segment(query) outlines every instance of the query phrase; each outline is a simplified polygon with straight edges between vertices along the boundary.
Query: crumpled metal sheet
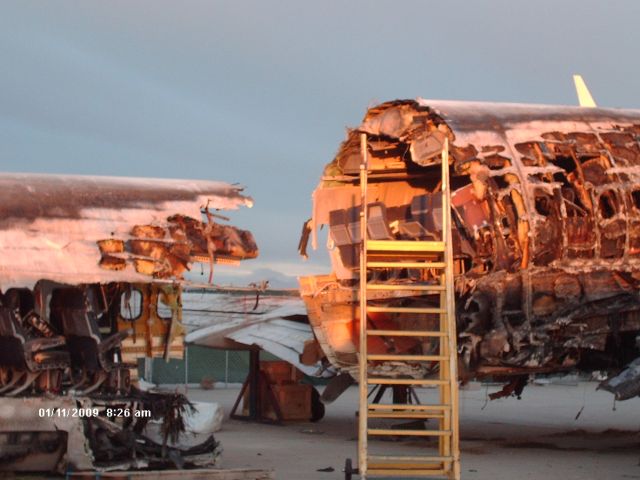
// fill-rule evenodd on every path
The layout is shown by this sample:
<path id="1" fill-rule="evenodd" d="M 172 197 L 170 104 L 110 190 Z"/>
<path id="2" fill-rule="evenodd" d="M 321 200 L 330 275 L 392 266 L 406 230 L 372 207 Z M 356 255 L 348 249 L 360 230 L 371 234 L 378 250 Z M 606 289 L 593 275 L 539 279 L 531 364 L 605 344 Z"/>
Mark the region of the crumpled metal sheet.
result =
<path id="1" fill-rule="evenodd" d="M 137 392 L 138 402 L 129 397 L 115 398 L 92 398 L 85 396 L 27 397 L 19 398 L 3 397 L 0 403 L 0 478 L 3 472 L 42 472 L 95 471 L 99 472 L 147 468 L 151 465 L 167 467 L 181 461 L 188 467 L 198 466 L 209 467 L 216 465 L 221 452 L 219 442 L 214 441 L 213 432 L 219 427 L 223 414 L 217 404 L 196 404 L 202 408 L 202 412 L 188 411 L 176 416 L 176 412 L 162 412 L 163 408 L 173 409 L 172 395 L 146 392 Z M 133 418 L 134 412 L 146 412 L 154 426 L 140 433 L 136 429 L 136 423 L 120 423 L 117 416 L 110 417 L 104 410 L 108 406 L 113 411 L 128 411 L 131 416 L 123 414 L 122 418 Z M 185 420 L 185 428 L 176 439 L 170 426 L 168 437 L 158 423 L 167 429 L 168 417 L 175 424 Z M 123 444 L 132 441 L 137 443 L 137 449 L 122 448 Z M 96 410 L 100 412 L 98 416 L 91 414 Z M 141 398 L 147 401 L 139 402 Z"/>
<path id="2" fill-rule="evenodd" d="M 246 349 L 256 346 L 288 362 L 306 374 L 313 376 L 321 375 L 322 365 L 318 362 L 310 365 L 302 362 L 301 358 L 308 344 L 315 341 L 313 331 L 309 324 L 292 319 L 306 319 L 306 310 L 300 297 L 262 295 L 255 310 L 252 310 L 254 298 L 227 294 L 198 294 L 193 292 L 183 294 L 184 321 L 192 330 L 185 338 L 185 343 L 214 348 Z"/>
<path id="3" fill-rule="evenodd" d="M 241 206 L 252 206 L 251 198 L 243 195 L 240 187 L 224 183 L 198 180 L 179 180 L 5 173 L 0 175 L 0 255 L 3 260 L 0 266 L 0 288 L 31 287 L 41 278 L 68 284 L 123 282 L 147 282 L 154 278 L 171 278 L 177 259 L 186 265 L 194 254 L 209 257 L 206 243 L 194 251 L 184 250 L 183 245 L 193 245 L 195 236 L 189 238 L 189 227 L 180 228 L 176 215 L 190 218 L 196 227 L 206 230 L 208 223 L 202 223 L 201 209 L 235 209 Z M 257 247 L 249 233 L 244 246 L 248 258 L 257 255 Z M 136 227 L 151 227 L 162 231 L 162 238 L 149 237 L 149 228 L 141 236 Z M 167 250 L 174 256 L 168 258 Z M 182 267 L 175 276 L 179 278 Z"/>
<path id="4" fill-rule="evenodd" d="M 640 358 L 637 358 L 628 365 L 620 373 L 601 382 L 598 388 L 608 391 L 614 394 L 617 400 L 626 400 L 640 395 Z"/>
<path id="5" fill-rule="evenodd" d="M 293 290 L 289 295 L 277 295 L 257 290 L 241 291 L 231 291 L 220 289 L 216 291 L 192 289 L 185 288 L 182 293 L 182 322 L 189 335 L 187 341 L 191 341 L 197 332 L 205 332 L 225 334 L 239 327 L 273 318 L 303 317 L 307 314 L 303 303 Z"/>
<path id="6" fill-rule="evenodd" d="M 54 399 L 40 398 L 15 398 L 3 397 L 0 403 L 0 434 L 4 433 L 16 435 L 16 432 L 65 432 L 67 436 L 67 447 L 64 458 L 60 458 L 58 465 L 38 464 L 50 460 L 43 456 L 34 455 L 24 459 L 31 463 L 28 467 L 21 464 L 22 455 L 11 462 L 0 461 L 0 471 L 3 471 L 3 465 L 8 469 L 39 471 L 55 470 L 65 465 L 69 465 L 78 470 L 90 470 L 94 469 L 93 456 L 88 439 L 85 434 L 82 419 L 78 416 L 70 415 L 73 410 L 83 406 L 74 399 L 66 397 L 58 397 Z M 3 448 L 9 445 L 0 443 L 0 459 L 3 455 Z"/>
<path id="7" fill-rule="evenodd" d="M 304 351 L 306 343 L 314 340 L 313 331 L 309 325 L 278 318 L 274 318 L 258 324 L 253 324 L 230 333 L 226 337 L 246 346 L 256 345 L 279 358 L 286 361 L 304 373 L 311 376 L 317 376 L 322 369 L 320 363 L 313 365 L 306 365 L 301 362 L 301 357 Z"/>

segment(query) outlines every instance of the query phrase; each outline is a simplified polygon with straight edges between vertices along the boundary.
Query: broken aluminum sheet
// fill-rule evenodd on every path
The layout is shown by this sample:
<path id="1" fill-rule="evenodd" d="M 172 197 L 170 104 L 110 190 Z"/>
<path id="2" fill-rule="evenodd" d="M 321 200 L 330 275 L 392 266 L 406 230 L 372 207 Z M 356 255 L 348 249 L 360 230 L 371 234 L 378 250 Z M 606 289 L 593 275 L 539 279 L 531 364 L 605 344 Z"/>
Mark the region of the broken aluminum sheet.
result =
<path id="1" fill-rule="evenodd" d="M 604 381 L 599 385 L 598 389 L 606 390 L 614 394 L 617 400 L 626 400 L 640 395 L 640 358 L 638 358 L 633 361 L 617 375 L 609 378 Z"/>
<path id="2" fill-rule="evenodd" d="M 321 369 L 320 363 L 313 365 L 304 365 L 300 359 L 306 343 L 314 341 L 314 334 L 306 319 L 306 311 L 303 301 L 297 296 L 272 296 L 261 294 L 255 310 L 256 296 L 243 294 L 183 292 L 183 323 L 190 332 L 185 339 L 186 343 L 214 348 L 229 349 L 246 349 L 252 346 L 259 346 L 264 350 L 290 363 L 308 375 L 316 376 Z"/>
<path id="3" fill-rule="evenodd" d="M 192 402 L 195 410 L 184 412 L 185 430 L 181 435 L 177 443 L 167 440 L 169 446 L 185 449 L 196 446 L 203 443 L 215 432 L 219 431 L 222 427 L 222 423 L 224 416 L 224 411 L 221 405 L 216 402 L 196 402 Z M 164 436 L 162 429 L 164 422 L 160 419 L 151 419 L 144 428 L 144 435 L 158 444 L 163 444 Z"/>
<path id="4" fill-rule="evenodd" d="M 17 456 L 13 461 L 3 467 L 0 460 L 0 472 L 6 467 L 16 471 L 26 470 L 25 464 L 33 471 L 44 471 L 57 469 L 66 464 L 72 465 L 74 469 L 83 470 L 90 470 L 94 468 L 93 457 L 88 438 L 85 434 L 82 419 L 77 416 L 56 414 L 56 412 L 71 412 L 79 407 L 79 403 L 71 397 L 60 397 L 49 399 L 40 397 L 28 398 L 13 398 L 3 397 L 0 403 L 0 459 L 4 449 L 12 446 L 3 442 L 8 441 L 3 435 L 19 436 L 21 431 L 27 436 L 29 432 L 48 433 L 65 432 L 67 437 L 67 445 L 73 448 L 66 448 L 66 453 L 58 458 L 50 458 L 46 455 Z M 49 412 L 51 415 L 41 415 L 41 412 Z"/>

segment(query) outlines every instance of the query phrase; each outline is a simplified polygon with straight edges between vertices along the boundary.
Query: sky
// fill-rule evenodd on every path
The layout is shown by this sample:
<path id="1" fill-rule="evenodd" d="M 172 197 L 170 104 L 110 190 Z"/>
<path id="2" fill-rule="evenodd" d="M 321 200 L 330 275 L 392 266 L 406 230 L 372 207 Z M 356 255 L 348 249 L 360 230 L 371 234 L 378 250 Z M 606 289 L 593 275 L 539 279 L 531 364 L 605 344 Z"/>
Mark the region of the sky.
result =
<path id="1" fill-rule="evenodd" d="M 640 42 L 640 3 L 634 0 L 605 2 L 584 0 L 388 1 L 244 1 L 53 1 L 3 0 L 0 6 L 0 160 L 3 171 L 209 179 L 243 184 L 256 206 L 230 214 L 233 224 L 254 232 L 261 256 L 226 274 L 244 281 L 270 278 L 274 284 L 290 286 L 295 275 L 329 272 L 326 253 L 318 252 L 305 262 L 296 253 L 302 223 L 310 216 L 312 192 L 326 163 L 332 158 L 345 135 L 345 127 L 358 125 L 368 106 L 397 98 L 418 98 L 576 104 L 571 74 L 581 72 L 599 106 L 640 108 L 638 46 Z"/>

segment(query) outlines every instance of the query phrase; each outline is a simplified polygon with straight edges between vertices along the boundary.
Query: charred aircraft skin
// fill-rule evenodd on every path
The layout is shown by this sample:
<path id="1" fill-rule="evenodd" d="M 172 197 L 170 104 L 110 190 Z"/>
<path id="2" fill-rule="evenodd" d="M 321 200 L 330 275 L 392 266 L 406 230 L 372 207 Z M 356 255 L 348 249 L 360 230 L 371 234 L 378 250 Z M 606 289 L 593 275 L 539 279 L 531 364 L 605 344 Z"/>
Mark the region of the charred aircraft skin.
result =
<path id="1" fill-rule="evenodd" d="M 251 199 L 242 195 L 240 188 L 219 182 L 43 175 L 1 174 L 0 179 L 0 411 L 0 471 L 138 468 L 168 465 L 178 468 L 215 462 L 219 444 L 211 437 L 201 445 L 180 450 L 177 440 L 185 428 L 184 417 L 192 408 L 184 396 L 147 393 L 135 388 L 138 358 L 181 358 L 184 351 L 184 330 L 181 323 L 181 286 L 184 272 L 195 262 L 211 263 L 210 280 L 215 262 L 236 262 L 257 256 L 258 250 L 251 233 L 220 222 L 217 210 L 251 206 Z M 153 420 L 162 422 L 164 443 L 160 445 L 145 434 L 146 424 Z M 100 413 L 72 416 L 73 409 Z M 146 412 L 137 418 L 134 411 Z M 123 413 L 108 416 L 107 411 Z"/>
<path id="2" fill-rule="evenodd" d="M 327 165 L 314 196 L 314 213 L 304 232 L 301 253 L 321 225 L 329 225 L 329 248 L 334 272 L 330 276 L 301 278 L 301 289 L 315 333 L 330 362 L 346 371 L 357 372 L 357 281 L 360 133 L 367 133 L 370 162 L 369 193 L 370 221 L 368 228 L 370 239 L 440 239 L 438 188 L 440 154 L 446 137 L 450 144 L 457 323 L 460 370 L 462 378 L 486 376 L 503 377 L 576 369 L 619 369 L 639 354 L 635 339 L 640 329 L 640 111 L 556 106 L 417 100 L 390 101 L 370 109 L 359 127 L 350 130 L 333 161 Z M 379 297 L 381 304 L 425 305 L 430 300 L 409 288 L 412 283 L 436 278 L 419 278 L 417 270 L 394 270 L 372 280 L 404 287 Z M 369 352 L 432 351 L 437 345 L 413 339 L 399 341 L 370 339 Z M 380 328 L 390 322 L 408 330 L 427 329 L 432 320 L 427 314 L 410 321 L 378 314 L 368 320 Z M 416 365 L 416 372 L 397 371 L 398 375 L 425 375 L 431 370 L 428 365 Z M 381 364 L 379 368 L 394 371 L 394 364 Z"/>
<path id="3" fill-rule="evenodd" d="M 180 279 L 193 261 L 218 262 L 255 258 L 259 252 L 251 233 L 220 222 L 215 210 L 227 210 L 252 205 L 252 198 L 241 195 L 242 188 L 224 183 L 207 181 L 23 174 L 0 174 L 0 252 L 2 259 L 0 266 L 0 288 L 23 287 L 32 288 L 38 280 L 44 279 L 69 284 L 81 284 L 119 282 L 148 282 L 155 279 Z"/>

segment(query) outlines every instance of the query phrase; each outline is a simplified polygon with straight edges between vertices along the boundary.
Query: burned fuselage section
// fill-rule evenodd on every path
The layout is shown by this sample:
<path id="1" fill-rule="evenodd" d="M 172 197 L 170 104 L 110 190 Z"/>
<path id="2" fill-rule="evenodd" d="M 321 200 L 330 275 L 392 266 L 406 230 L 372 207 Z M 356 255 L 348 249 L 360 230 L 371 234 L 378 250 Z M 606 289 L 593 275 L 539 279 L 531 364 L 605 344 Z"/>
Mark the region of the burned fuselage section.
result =
<path id="1" fill-rule="evenodd" d="M 223 217 L 214 211 L 252 205 L 250 199 L 241 195 L 240 188 L 217 182 L 5 174 L 0 176 L 0 288 L 0 471 L 31 470 L 151 467 L 166 464 L 180 467 L 213 462 L 219 450 L 213 437 L 201 445 L 180 449 L 178 439 L 185 427 L 185 416 L 193 413 L 189 402 L 182 395 L 159 395 L 136 389 L 138 360 L 142 358 L 181 358 L 184 352 L 181 301 L 182 274 L 195 262 L 210 263 L 210 280 L 215 262 L 236 262 L 257 256 L 258 251 L 251 233 L 220 222 Z M 159 444 L 145 434 L 148 422 L 160 422 L 164 440 Z"/>
<path id="2" fill-rule="evenodd" d="M 315 242 L 316 231 L 323 225 L 329 226 L 328 245 L 334 271 L 332 275 L 302 278 L 301 287 L 315 333 L 326 354 L 333 364 L 353 373 L 357 368 L 358 333 L 357 292 L 360 196 L 359 191 L 360 133 L 368 134 L 369 166 L 369 239 L 431 240 L 441 238 L 440 161 L 445 139 L 449 139 L 458 339 L 462 377 L 490 375 L 498 377 L 572 369 L 617 369 L 639 355 L 635 340 L 640 330 L 640 306 L 637 295 L 640 282 L 640 115 L 638 111 L 546 106 L 427 101 L 421 100 L 387 102 L 369 110 L 359 128 L 349 131 L 334 160 L 326 166 L 321 183 L 314 193 L 313 219 L 307 223 L 307 235 Z M 379 292 L 380 305 L 428 306 L 431 300 L 410 286 L 416 282 L 436 282 L 438 278 L 409 269 L 395 269 L 372 280 L 399 286 L 397 290 Z M 435 351 L 436 345 L 411 338 L 385 340 L 369 339 L 369 353 Z M 415 315 L 410 322 L 389 314 L 377 314 L 368 320 L 380 328 L 427 329 L 437 323 L 426 315 Z M 428 373 L 429 366 L 422 366 L 415 372 L 397 372 L 414 376 Z M 394 371 L 393 363 L 379 366 Z"/>

